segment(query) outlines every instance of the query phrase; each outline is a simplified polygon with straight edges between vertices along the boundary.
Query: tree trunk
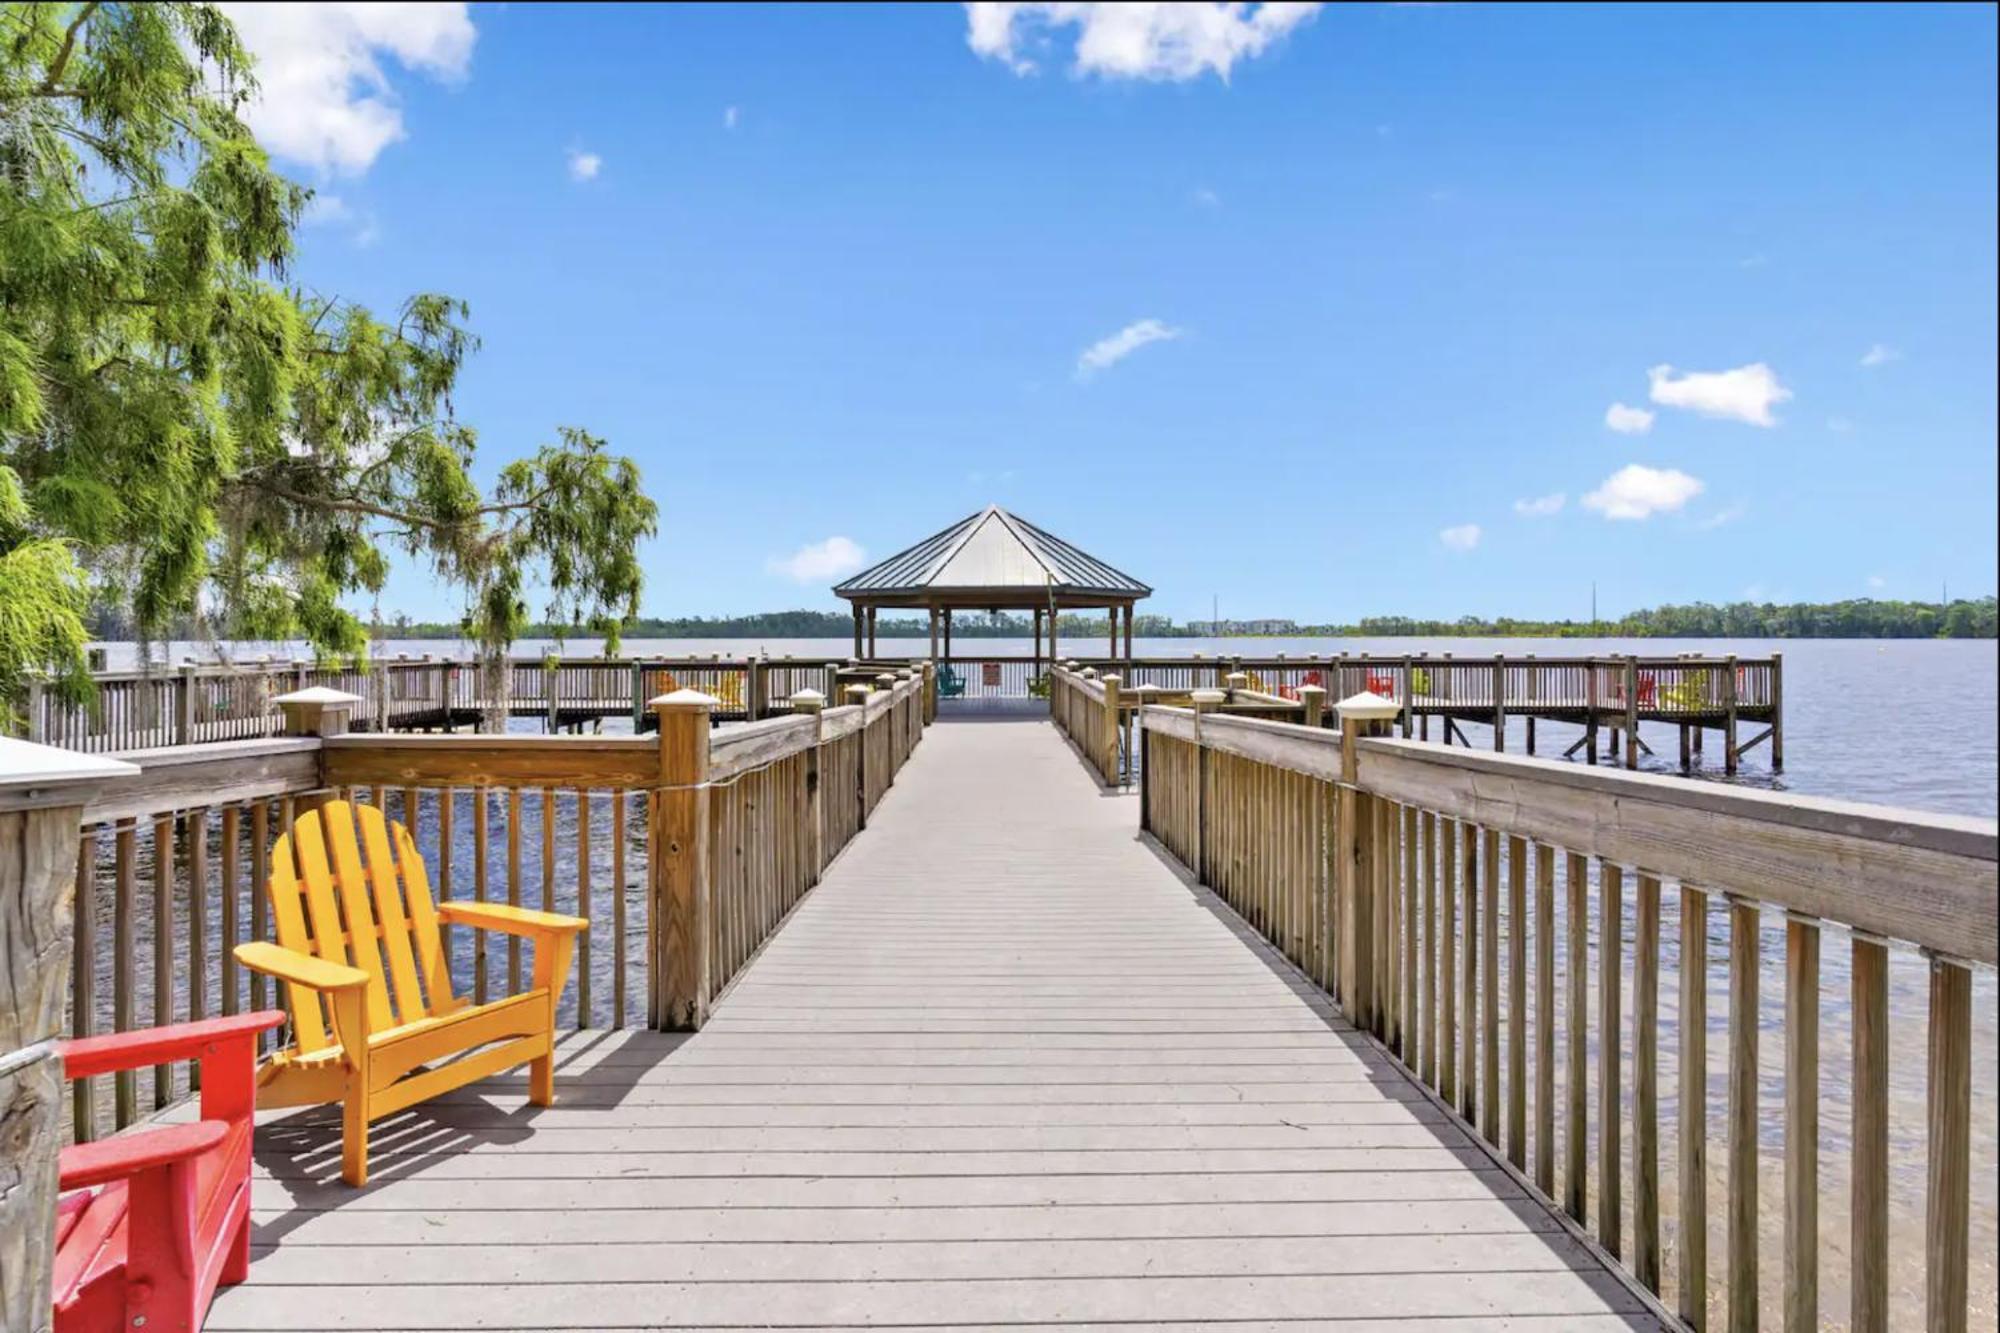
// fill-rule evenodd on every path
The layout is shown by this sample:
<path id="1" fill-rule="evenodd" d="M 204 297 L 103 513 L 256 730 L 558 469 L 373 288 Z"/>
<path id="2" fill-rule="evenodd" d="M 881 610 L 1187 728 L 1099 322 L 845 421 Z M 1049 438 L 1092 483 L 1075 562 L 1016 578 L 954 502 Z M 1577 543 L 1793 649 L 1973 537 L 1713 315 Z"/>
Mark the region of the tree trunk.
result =
<path id="1" fill-rule="evenodd" d="M 480 663 L 483 707 L 480 728 L 483 732 L 498 734 L 506 732 L 511 712 L 511 669 L 509 655 L 505 646 L 496 647 L 488 645 L 481 647 Z"/>

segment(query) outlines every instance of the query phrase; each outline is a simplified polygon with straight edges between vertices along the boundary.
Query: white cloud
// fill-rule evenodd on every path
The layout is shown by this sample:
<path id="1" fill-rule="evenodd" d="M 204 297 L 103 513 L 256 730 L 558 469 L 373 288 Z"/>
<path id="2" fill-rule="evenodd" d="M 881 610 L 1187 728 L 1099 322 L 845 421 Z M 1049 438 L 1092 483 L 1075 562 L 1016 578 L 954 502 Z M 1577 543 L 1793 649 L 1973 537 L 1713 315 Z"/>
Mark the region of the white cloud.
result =
<path id="1" fill-rule="evenodd" d="M 1620 402 L 1615 402 L 1606 409 L 1604 424 L 1614 432 L 1629 434 L 1643 434 L 1649 432 L 1655 421 L 1657 414 L 1650 410 L 1629 406 Z"/>
<path id="2" fill-rule="evenodd" d="M 302 214 L 301 221 L 303 225 L 312 226 L 330 225 L 347 221 L 353 217 L 352 211 L 343 198 L 338 195 L 316 191 Z"/>
<path id="3" fill-rule="evenodd" d="M 1888 581 L 1882 576 L 1877 574 L 1868 576 L 1866 582 L 1869 589 L 1878 591 L 1886 587 Z"/>
<path id="4" fill-rule="evenodd" d="M 1737 502 L 1717 511 L 1698 521 L 1695 526 L 1702 531 L 1711 531 L 1737 521 L 1747 514 L 1747 505 L 1741 502 Z"/>
<path id="5" fill-rule="evenodd" d="M 223 7 L 256 60 L 259 95 L 245 116 L 260 142 L 274 154 L 325 172 L 362 174 L 388 145 L 406 138 L 402 115 L 380 57 L 389 56 L 405 70 L 452 82 L 466 76 L 476 33 L 464 3 L 224 3 Z"/>
<path id="6" fill-rule="evenodd" d="M 1513 504 L 1514 511 L 1519 515 L 1532 518 L 1547 517 L 1560 513 L 1565 506 L 1567 498 L 1565 493 L 1558 492 L 1539 497 L 1518 499 Z"/>
<path id="7" fill-rule="evenodd" d="M 345 231 L 353 245 L 362 248 L 372 246 L 381 235 L 378 219 L 372 211 L 352 206 L 342 196 L 321 191 L 314 194 L 300 219 L 303 226 Z"/>
<path id="8" fill-rule="evenodd" d="M 1791 391 L 1782 385 L 1771 368 L 1763 363 L 1755 363 L 1720 372 L 1689 372 L 1676 376 L 1673 366 L 1661 365 L 1649 369 L 1650 399 L 1657 404 L 1691 410 L 1706 416 L 1737 420 L 1767 428 L 1778 424 L 1770 409 L 1794 397 Z"/>
<path id="9" fill-rule="evenodd" d="M 1135 322 L 1087 347 L 1079 356 L 1075 372 L 1077 379 L 1085 379 L 1112 366 L 1143 346 L 1154 342 L 1174 340 L 1182 336 L 1183 330 L 1169 326 L 1157 319 L 1147 318 Z"/>
<path id="10" fill-rule="evenodd" d="M 580 182 L 594 180 L 602 170 L 603 158 L 598 154 L 574 148 L 567 151 L 567 170 L 572 179 Z"/>
<path id="11" fill-rule="evenodd" d="M 1192 197 L 1195 203 L 1203 208 L 1214 209 L 1219 208 L 1222 202 L 1219 195 L 1214 189 L 1204 186 L 1195 190 Z"/>
<path id="12" fill-rule="evenodd" d="M 767 572 L 804 584 L 837 579 L 861 569 L 866 563 L 866 554 L 862 547 L 847 537 L 835 535 L 817 543 L 810 543 L 799 548 L 788 556 L 769 558 L 766 563 Z"/>
<path id="13" fill-rule="evenodd" d="M 738 126 L 740 119 L 740 109 L 733 104 L 725 108 L 723 115 L 723 124 L 725 129 L 734 130 Z"/>
<path id="14" fill-rule="evenodd" d="M 978 55 L 1002 62 L 1018 75 L 1035 73 L 1038 63 L 1022 49 L 1050 46 L 1058 29 L 1076 29 L 1073 74 L 1115 78 L 1186 81 L 1212 71 L 1226 83 L 1236 62 L 1257 56 L 1319 12 L 1320 3 L 1273 3 L 1260 3 L 967 3 L 968 43 Z"/>
<path id="15" fill-rule="evenodd" d="M 1866 368 L 1876 368 L 1901 359 L 1902 355 L 1900 351 L 1886 344 L 1878 342 L 1871 345 L 1860 359 L 1859 366 Z"/>
<path id="16" fill-rule="evenodd" d="M 1461 552 L 1469 551 L 1478 546 L 1482 536 L 1482 528 L 1476 524 L 1463 524 L 1445 528 L 1439 532 L 1439 540 L 1450 550 Z"/>
<path id="17" fill-rule="evenodd" d="M 1644 520 L 1656 513 L 1677 511 L 1704 490 L 1704 482 L 1676 469 L 1656 469 L 1638 464 L 1630 464 L 1610 476 L 1595 490 L 1584 495 L 1581 502 L 1586 508 L 1602 513 L 1605 518 L 1616 520 Z"/>

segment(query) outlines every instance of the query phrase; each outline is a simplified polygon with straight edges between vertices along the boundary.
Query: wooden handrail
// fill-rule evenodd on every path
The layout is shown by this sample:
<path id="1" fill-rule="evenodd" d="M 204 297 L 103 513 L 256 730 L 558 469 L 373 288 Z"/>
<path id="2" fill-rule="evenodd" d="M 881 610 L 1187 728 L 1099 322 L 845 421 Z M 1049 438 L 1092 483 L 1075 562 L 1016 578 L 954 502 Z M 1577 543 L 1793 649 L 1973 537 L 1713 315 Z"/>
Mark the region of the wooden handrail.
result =
<path id="1" fill-rule="evenodd" d="M 1143 709 L 1142 826 L 1320 983 L 1524 1184 L 1566 1215 L 1649 1296 L 1662 1291 L 1667 1209 L 1673 1209 L 1681 1322 L 1707 1328 L 1711 1276 L 1720 1278 L 1732 1327 L 1755 1326 L 1759 1299 L 1760 1103 L 1766 1072 L 1759 1062 L 1761 910 L 1784 914 L 1782 1283 L 1787 1326 L 1818 1325 L 1819 1233 L 1821 938 L 1826 926 L 1846 927 L 1853 955 L 1846 998 L 1855 1020 L 1849 1077 L 1832 1081 L 1851 1104 L 1849 1272 L 1853 1327 L 1886 1328 L 1891 1209 L 1922 1223 L 1930 1327 L 1966 1328 L 1973 967 L 1992 967 L 2000 899 L 2000 825 L 1969 819 L 1578 766 L 1362 734 L 1155 706 Z M 1889 1148 L 1889 948 L 1919 949 L 1930 962 L 1927 1136 L 1921 1191 L 1898 1190 Z M 1728 1100 L 1722 1260 L 1712 1275 L 1708 1259 L 1707 954 L 1711 898 L 1728 911 Z M 1660 994 L 1677 987 L 1681 1020 L 1677 1108 L 1671 1123 L 1660 1109 Z M 1676 884 L 1680 953 L 1662 950 L 1664 885 Z M 1662 1141 L 1680 1162 L 1676 1200 L 1661 1198 Z M 1565 994 L 1562 1049 L 1555 1042 L 1558 992 Z M 1594 1045 L 1598 1101 L 1585 1100 Z M 1621 1226 L 1629 1180 L 1632 1230 Z M 1558 1066 L 1568 1095 L 1556 1103 Z"/>
<path id="2" fill-rule="evenodd" d="M 136 770 L 105 782 L 88 797 L 74 863 L 82 902 L 108 906 L 108 939 L 95 909 L 76 913 L 70 1001 L 72 1033 L 81 1036 L 266 1005 L 269 984 L 236 968 L 234 946 L 271 936 L 264 882 L 271 845 L 301 815 L 332 794 L 380 806 L 417 835 L 441 899 L 559 909 L 595 920 L 598 940 L 580 937 L 573 1015 L 577 1025 L 625 1025 L 647 991 L 628 983 L 627 922 L 641 912 L 648 933 L 658 935 L 650 867 L 661 860 L 658 808 L 679 789 L 666 773 L 660 737 L 493 734 L 349 733 L 258 738 L 128 752 L 117 756 Z M 921 681 L 899 677 L 864 702 L 700 731 L 706 753 L 704 842 L 714 871 L 707 929 L 711 999 L 856 832 L 916 746 L 924 721 Z M 186 1087 L 187 1072 L 163 1068 L 144 1098 L 133 1075 L 118 1076 L 108 1105 L 98 1078 L 76 1081 L 73 1136 L 80 1140 L 132 1122 Z M 517 992 L 529 978 L 518 941 L 488 943 L 471 931 L 451 941 L 454 984 L 475 1001 Z M 154 940 L 149 998 L 139 942 Z"/>

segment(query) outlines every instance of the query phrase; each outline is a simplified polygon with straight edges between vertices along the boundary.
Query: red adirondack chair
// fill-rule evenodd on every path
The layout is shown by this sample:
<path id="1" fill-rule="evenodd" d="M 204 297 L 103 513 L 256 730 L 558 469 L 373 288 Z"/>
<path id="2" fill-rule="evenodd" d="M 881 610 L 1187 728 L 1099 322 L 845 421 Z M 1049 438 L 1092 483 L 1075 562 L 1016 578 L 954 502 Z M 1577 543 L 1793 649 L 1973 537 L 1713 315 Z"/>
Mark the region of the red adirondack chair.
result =
<path id="1" fill-rule="evenodd" d="M 191 1059 L 200 1061 L 202 1119 L 72 1146 L 60 1154 L 54 1289 L 55 1333 L 100 1333 L 141 1328 L 150 1333 L 199 1330 L 217 1286 L 243 1281 L 248 1270 L 251 1142 L 255 1099 L 256 1036 L 284 1021 L 282 1012 L 268 1011 L 70 1041 L 59 1046 L 67 1076 L 73 1079 Z"/>

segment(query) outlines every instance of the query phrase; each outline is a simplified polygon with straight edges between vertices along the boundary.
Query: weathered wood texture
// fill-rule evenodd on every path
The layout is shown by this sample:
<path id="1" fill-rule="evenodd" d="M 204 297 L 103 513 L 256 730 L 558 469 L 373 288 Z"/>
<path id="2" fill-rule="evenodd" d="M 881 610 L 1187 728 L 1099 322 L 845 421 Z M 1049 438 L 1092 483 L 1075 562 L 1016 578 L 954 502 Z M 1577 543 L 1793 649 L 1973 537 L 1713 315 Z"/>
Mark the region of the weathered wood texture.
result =
<path id="1" fill-rule="evenodd" d="M 59 1035 L 66 1001 L 78 804 L 29 809 L 0 809 L 0 1327 L 32 1331 L 48 1327 L 52 1309 L 50 1287 L 56 1192 L 56 1155 L 61 1137 L 62 1075 L 50 1041 Z"/>
<path id="2" fill-rule="evenodd" d="M 1610 1329 L 1654 1326 L 1643 1307 L 1373 1045 L 1348 1029 L 1320 990 L 1232 911 L 1132 836 L 1133 802 L 1105 796 L 1048 723 L 940 722 L 854 842 L 719 1001 L 699 1034 L 583 1034 L 563 1044 L 555 1108 L 529 1113 L 522 1078 L 493 1079 L 378 1126 L 375 1184 L 357 1194 L 337 1184 L 337 1124 L 322 1112 L 271 1117 L 261 1130 L 251 1279 L 216 1302 L 209 1329 L 1093 1324 L 1260 1327 L 1267 1321 L 1446 1321 Z M 1285 896 L 1266 881 L 1242 886 L 1244 904 L 1285 922 Z"/>
<path id="3" fill-rule="evenodd" d="M 1553 1208 L 1555 1201 L 1649 1292 L 1662 1291 L 1668 1219 L 1678 1248 L 1673 1299 L 1686 1324 L 1704 1327 L 1710 1299 L 1706 1016 L 1714 986 L 1728 1013 L 1721 1301 L 1731 1328 L 1757 1327 L 1761 1310 L 1759 1229 L 1759 1182 L 1774 1167 L 1783 1178 L 1782 1324 L 1790 1330 L 1819 1327 L 1823 1262 L 1850 1265 L 1857 1327 L 1883 1326 L 1887 1211 L 1892 1188 L 1926 1218 L 1927 1318 L 1934 1329 L 1964 1328 L 1967 1318 L 1970 967 L 1995 961 L 1997 836 L 1994 823 L 1572 766 L 1385 738 L 1356 738 L 1352 767 L 1343 774 L 1341 737 L 1301 726 L 1158 707 L 1144 709 L 1146 828 L 1282 947 L 1290 948 L 1285 903 L 1344 924 L 1330 982 L 1352 1018 L 1418 1075 Z M 1851 1254 L 1824 1254 L 1819 1232 L 1821 921 L 1855 931 Z M 1873 937 L 1931 952 L 1926 1170 L 1887 1159 L 1884 971 Z M 1760 1144 L 1759 980 L 1761 920 L 1768 908 L 1787 913 L 1782 1022 L 1783 1163 Z M 1566 862 L 1564 1169 L 1555 1162 L 1555 858 Z M 1428 844 L 1444 907 L 1441 945 L 1398 926 L 1397 911 L 1411 909 L 1409 854 Z M 1298 813 L 1282 794 L 1301 782 L 1324 788 L 1312 837 L 1342 850 L 1323 864 L 1288 850 Z M 1660 990 L 1675 986 L 1682 1095 L 1662 1114 Z M 1730 946 L 1726 990 L 1707 975 L 1709 894 L 1726 895 Z M 1662 951 L 1662 882 L 1679 885 L 1680 956 Z M 1671 1200 L 1662 1186 L 1663 1132 L 1680 1177 Z M 1527 912 L 1527 849 L 1535 847 L 1535 912 Z M 1411 835 L 1413 813 L 1442 831 L 1441 840 Z M 1533 1052 L 1527 1039 L 1530 959 L 1535 1000 Z M 1395 984 L 1413 968 L 1427 973 L 1421 989 Z M 1428 1013 L 1400 1014 L 1419 993 Z M 1595 1049 L 1594 1099 L 1585 1054 Z M 1527 1154 L 1532 1096 L 1535 1154 Z"/>

